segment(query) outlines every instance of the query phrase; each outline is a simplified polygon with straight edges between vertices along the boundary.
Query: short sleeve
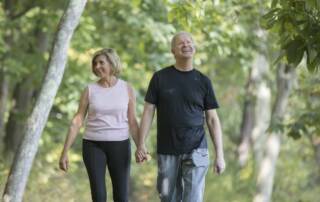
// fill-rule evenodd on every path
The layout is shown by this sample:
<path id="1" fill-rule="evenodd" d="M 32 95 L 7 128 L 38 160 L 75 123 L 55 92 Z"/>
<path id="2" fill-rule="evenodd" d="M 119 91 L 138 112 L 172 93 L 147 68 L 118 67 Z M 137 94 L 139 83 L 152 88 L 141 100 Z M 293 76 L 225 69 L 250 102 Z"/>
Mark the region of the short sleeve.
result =
<path id="1" fill-rule="evenodd" d="M 216 99 L 216 98 L 213 87 L 210 80 L 208 79 L 206 79 L 206 87 L 207 87 L 205 96 L 204 101 L 204 109 L 207 110 L 219 108 L 219 105 Z"/>
<path id="2" fill-rule="evenodd" d="M 155 73 L 151 79 L 149 84 L 147 92 L 145 97 L 145 101 L 149 103 L 157 105 L 158 101 L 158 89 L 159 87 L 157 74 Z"/>

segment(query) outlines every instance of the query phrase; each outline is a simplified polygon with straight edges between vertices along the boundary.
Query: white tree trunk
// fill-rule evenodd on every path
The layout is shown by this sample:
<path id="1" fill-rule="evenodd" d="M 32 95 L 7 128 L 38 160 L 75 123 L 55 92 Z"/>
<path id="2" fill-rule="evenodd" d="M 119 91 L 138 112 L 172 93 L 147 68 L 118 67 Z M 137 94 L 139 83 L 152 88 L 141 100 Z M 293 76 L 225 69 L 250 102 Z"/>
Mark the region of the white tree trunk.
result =
<path id="1" fill-rule="evenodd" d="M 246 99 L 245 103 L 241 129 L 240 131 L 241 141 L 238 148 L 238 158 L 240 166 L 244 166 L 246 164 L 249 157 L 251 146 L 253 142 L 255 153 L 257 144 L 260 140 L 262 135 L 265 131 L 266 127 L 268 124 L 270 117 L 270 90 L 268 86 L 267 87 L 266 74 L 268 73 L 269 65 L 265 57 L 262 53 L 258 53 L 254 59 L 248 82 L 246 88 Z"/>
<path id="2" fill-rule="evenodd" d="M 253 148 L 253 153 L 255 158 L 255 162 L 258 166 L 259 165 L 263 156 L 263 149 L 261 149 L 265 143 L 267 137 L 266 136 L 266 131 L 270 123 L 271 113 L 271 91 L 269 86 L 268 86 L 266 81 L 264 80 L 259 86 L 257 96 L 256 108 L 255 112 L 256 122 L 252 131 L 251 140 Z"/>
<path id="3" fill-rule="evenodd" d="M 255 202 L 267 202 L 271 201 L 271 199 L 273 184 L 276 168 L 276 164 L 279 154 L 281 144 L 279 132 L 271 132 L 267 137 L 264 156 L 261 163 L 260 168 L 258 172 L 257 183 L 257 191 L 255 196 L 253 200 Z M 282 65 L 278 68 L 277 77 L 277 95 L 276 99 L 272 113 L 272 121 L 281 121 L 284 117 L 287 105 L 288 100 L 295 78 L 295 69 L 287 65 L 287 66 Z"/>
<path id="4" fill-rule="evenodd" d="M 59 86 L 63 76 L 67 59 L 67 51 L 74 31 L 78 24 L 86 3 L 86 0 L 70 0 L 68 7 L 66 9 L 64 14 L 61 19 L 55 39 L 48 65 L 48 71 L 35 106 L 30 117 L 29 117 L 27 125 L 26 133 L 16 153 L 8 178 L 3 196 L 3 201 L 8 202 L 21 202 L 27 181 L 34 158 L 38 148 L 39 140 L 46 122 Z"/>

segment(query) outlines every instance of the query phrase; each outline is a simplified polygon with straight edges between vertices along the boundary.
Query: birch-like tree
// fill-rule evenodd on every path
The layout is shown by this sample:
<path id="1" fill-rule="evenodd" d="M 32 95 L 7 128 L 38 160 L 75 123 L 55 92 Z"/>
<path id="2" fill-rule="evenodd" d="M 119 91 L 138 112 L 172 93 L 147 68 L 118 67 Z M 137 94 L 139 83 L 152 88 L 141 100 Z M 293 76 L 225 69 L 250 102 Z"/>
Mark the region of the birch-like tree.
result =
<path id="1" fill-rule="evenodd" d="M 279 155 L 281 144 L 281 131 L 272 131 L 268 134 L 264 150 L 264 155 L 259 168 L 257 180 L 257 191 L 253 201 L 256 202 L 267 202 L 271 201 L 272 190 L 273 186 L 274 178 L 276 170 L 276 165 Z M 277 75 L 277 94 L 272 113 L 271 118 L 271 128 L 283 120 L 285 114 L 290 93 L 291 93 L 294 81 L 295 81 L 295 68 L 289 65 L 282 65 L 278 68 Z"/>
<path id="2" fill-rule="evenodd" d="M 84 9 L 87 0 L 70 0 L 70 1 L 61 19 L 56 35 L 48 64 L 48 71 L 45 78 L 38 98 L 35 106 L 28 120 L 25 135 L 16 153 L 8 178 L 3 196 L 3 201 L 8 202 L 21 202 L 32 164 L 37 151 L 40 138 L 46 122 L 59 86 L 63 76 L 67 59 L 67 52 L 71 38 L 75 29 L 79 23 L 81 15 Z"/>

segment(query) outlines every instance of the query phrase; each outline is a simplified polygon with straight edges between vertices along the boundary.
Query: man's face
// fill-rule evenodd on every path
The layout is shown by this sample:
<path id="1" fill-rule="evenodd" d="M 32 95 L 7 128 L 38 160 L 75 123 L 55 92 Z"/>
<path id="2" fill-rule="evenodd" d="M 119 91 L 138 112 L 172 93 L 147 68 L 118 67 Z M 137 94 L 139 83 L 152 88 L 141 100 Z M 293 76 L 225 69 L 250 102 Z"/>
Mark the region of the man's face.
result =
<path id="1" fill-rule="evenodd" d="M 194 43 L 190 36 L 186 34 L 181 34 L 177 36 L 176 35 L 175 41 L 172 48 L 172 52 L 176 58 L 187 59 L 192 58 L 195 52 L 195 48 Z"/>

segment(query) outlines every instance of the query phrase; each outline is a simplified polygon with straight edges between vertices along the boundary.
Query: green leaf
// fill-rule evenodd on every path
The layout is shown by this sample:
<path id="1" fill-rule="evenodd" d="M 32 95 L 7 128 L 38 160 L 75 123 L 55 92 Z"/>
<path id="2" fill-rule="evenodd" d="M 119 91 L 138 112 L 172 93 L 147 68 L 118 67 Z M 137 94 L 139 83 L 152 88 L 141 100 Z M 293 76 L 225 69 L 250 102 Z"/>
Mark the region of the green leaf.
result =
<path id="1" fill-rule="evenodd" d="M 320 62 L 320 54 L 319 52 L 312 62 L 311 61 L 307 62 L 307 67 L 310 72 L 314 72 L 319 68 Z"/>
<path id="2" fill-rule="evenodd" d="M 319 65 L 320 61 L 320 53 L 314 48 L 310 45 L 308 45 L 306 51 L 307 59 L 306 64 L 307 62 L 307 67 L 310 72 L 315 72 L 315 71 Z"/>
<path id="3" fill-rule="evenodd" d="M 278 14 L 279 8 L 275 8 L 277 9 L 273 9 L 269 12 L 262 16 L 261 20 L 260 21 L 261 26 L 266 29 L 269 29 L 273 27 L 276 22 L 278 22 Z"/>
<path id="4" fill-rule="evenodd" d="M 289 137 L 291 137 L 296 140 L 301 138 L 301 133 L 300 135 L 299 131 L 294 130 L 290 130 L 288 134 Z"/>
<path id="5" fill-rule="evenodd" d="M 285 47 L 287 59 L 289 64 L 291 64 L 295 67 L 300 63 L 303 57 L 304 52 L 305 50 L 305 46 L 304 41 L 298 38 L 299 39 L 295 39 L 289 42 Z"/>
<path id="6" fill-rule="evenodd" d="M 272 0 L 271 7 L 272 8 L 276 7 L 278 3 L 278 0 Z"/>

